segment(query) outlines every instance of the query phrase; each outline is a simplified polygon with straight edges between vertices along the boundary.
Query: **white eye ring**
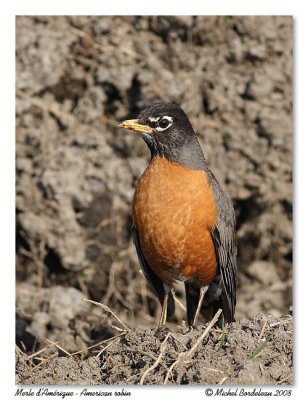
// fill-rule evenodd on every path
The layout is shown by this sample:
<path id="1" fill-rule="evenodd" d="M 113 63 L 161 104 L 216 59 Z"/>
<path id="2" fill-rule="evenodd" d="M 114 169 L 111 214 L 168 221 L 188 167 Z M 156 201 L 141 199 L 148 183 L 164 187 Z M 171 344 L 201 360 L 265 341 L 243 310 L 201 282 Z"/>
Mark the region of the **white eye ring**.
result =
<path id="1" fill-rule="evenodd" d="M 154 128 L 159 132 L 161 132 L 167 129 L 171 126 L 173 122 L 173 118 L 169 116 L 163 116 L 158 123 L 158 127 Z M 164 121 L 168 121 L 168 123 L 165 127 L 163 123 L 163 126 L 160 126 L 160 123 Z"/>

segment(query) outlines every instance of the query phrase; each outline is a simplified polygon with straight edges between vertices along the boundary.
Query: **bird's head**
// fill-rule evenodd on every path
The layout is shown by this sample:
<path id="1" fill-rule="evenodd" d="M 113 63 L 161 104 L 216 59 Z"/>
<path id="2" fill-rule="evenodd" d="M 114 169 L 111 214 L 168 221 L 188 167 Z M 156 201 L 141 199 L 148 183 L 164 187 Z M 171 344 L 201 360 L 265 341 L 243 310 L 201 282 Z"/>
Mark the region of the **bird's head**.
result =
<path id="1" fill-rule="evenodd" d="M 202 152 L 196 136 L 191 124 L 184 111 L 178 106 L 172 103 L 160 102 L 162 103 L 156 103 L 144 109 L 139 115 L 137 119 L 127 120 L 122 122 L 119 127 L 140 133 L 151 151 L 152 157 L 157 155 L 165 157 L 171 161 L 179 162 L 185 165 L 189 161 L 188 159 L 196 157 L 200 151 Z"/>

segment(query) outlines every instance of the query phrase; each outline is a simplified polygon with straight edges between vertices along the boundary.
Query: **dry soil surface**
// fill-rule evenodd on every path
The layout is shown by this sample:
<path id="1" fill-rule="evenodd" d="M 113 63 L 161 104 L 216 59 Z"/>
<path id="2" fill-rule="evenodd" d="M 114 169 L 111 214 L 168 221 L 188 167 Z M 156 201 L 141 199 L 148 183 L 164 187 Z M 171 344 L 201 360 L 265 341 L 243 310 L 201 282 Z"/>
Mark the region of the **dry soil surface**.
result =
<path id="1" fill-rule="evenodd" d="M 17 384 L 30 384 L 51 385 L 56 383 L 61 385 L 70 384 L 88 385 L 93 384 L 192 384 L 263 385 L 288 384 L 292 383 L 292 318 L 288 316 L 275 320 L 259 314 L 253 321 L 242 320 L 227 327 L 223 330 L 212 328 L 208 334 L 206 328 L 199 327 L 193 330 L 184 329 L 177 333 L 166 331 L 164 337 L 158 338 L 155 330 L 135 328 L 125 330 L 111 338 L 88 350 L 70 355 L 59 348 L 59 352 L 48 355 L 48 349 L 35 356 L 28 356 L 19 351 L 17 358 Z"/>

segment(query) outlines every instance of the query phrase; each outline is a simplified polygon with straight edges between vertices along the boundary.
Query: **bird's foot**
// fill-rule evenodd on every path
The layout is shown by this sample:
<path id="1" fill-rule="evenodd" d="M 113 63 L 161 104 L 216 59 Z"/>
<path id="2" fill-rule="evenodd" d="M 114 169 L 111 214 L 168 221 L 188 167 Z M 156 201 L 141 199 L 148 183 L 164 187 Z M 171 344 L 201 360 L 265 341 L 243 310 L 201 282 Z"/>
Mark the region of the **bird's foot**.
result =
<path id="1" fill-rule="evenodd" d="M 161 341 L 165 339 L 169 332 L 171 332 L 171 330 L 169 328 L 165 327 L 158 327 L 154 335 L 157 338 Z"/>

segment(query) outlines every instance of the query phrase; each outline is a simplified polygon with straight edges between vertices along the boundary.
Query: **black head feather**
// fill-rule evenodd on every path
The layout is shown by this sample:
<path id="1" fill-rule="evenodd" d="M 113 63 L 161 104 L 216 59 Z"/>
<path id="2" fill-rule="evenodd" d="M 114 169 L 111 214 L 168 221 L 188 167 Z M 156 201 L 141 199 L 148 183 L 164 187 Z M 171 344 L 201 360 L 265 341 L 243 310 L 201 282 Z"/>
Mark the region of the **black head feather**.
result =
<path id="1" fill-rule="evenodd" d="M 192 126 L 184 111 L 178 106 L 172 103 L 161 102 L 152 105 L 144 109 L 140 114 L 138 118 L 139 123 L 153 128 L 152 134 L 144 133 L 143 137 L 151 151 L 153 157 L 157 155 L 165 157 L 171 161 L 177 162 L 187 167 L 198 169 L 204 169 L 205 161 L 202 150 Z"/>

